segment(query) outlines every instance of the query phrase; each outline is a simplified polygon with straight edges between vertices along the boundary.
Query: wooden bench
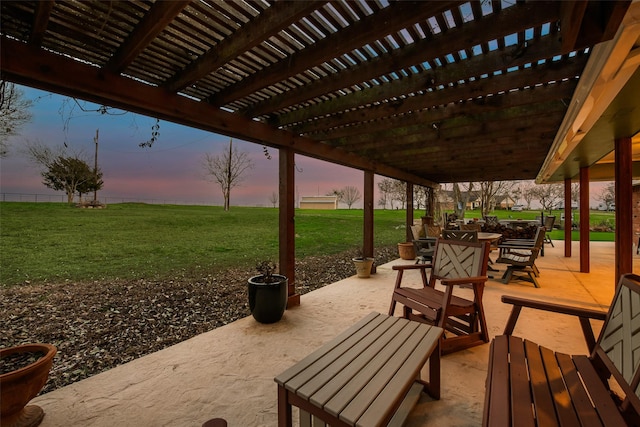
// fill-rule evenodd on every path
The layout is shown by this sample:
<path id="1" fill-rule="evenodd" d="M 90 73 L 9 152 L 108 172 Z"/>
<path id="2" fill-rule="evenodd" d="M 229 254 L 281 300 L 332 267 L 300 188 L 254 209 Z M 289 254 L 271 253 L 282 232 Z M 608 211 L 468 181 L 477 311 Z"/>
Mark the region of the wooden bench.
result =
<path id="1" fill-rule="evenodd" d="M 443 332 L 441 328 L 377 313 L 372 313 L 275 378 L 278 385 L 278 426 L 292 427 L 292 405 L 300 409 L 300 426 L 321 426 L 330 425 L 336 427 L 358 426 L 365 427 L 388 426 L 400 426 L 424 389 L 435 399 L 440 398 L 440 337 Z M 421 380 L 421 370 L 428 361 L 429 382 Z"/>
<path id="2" fill-rule="evenodd" d="M 486 386 L 483 426 L 611 426 L 640 425 L 640 368 L 640 276 L 629 274 L 622 277 L 608 313 L 512 297 L 503 296 L 503 302 L 512 303 L 514 307 L 504 335 L 497 336 L 491 343 Z M 559 353 L 528 340 L 510 335 L 520 312 L 523 307 L 546 310 L 579 316 L 591 355 L 570 355 Z M 589 318 L 606 320 L 597 342 L 593 340 Z"/>

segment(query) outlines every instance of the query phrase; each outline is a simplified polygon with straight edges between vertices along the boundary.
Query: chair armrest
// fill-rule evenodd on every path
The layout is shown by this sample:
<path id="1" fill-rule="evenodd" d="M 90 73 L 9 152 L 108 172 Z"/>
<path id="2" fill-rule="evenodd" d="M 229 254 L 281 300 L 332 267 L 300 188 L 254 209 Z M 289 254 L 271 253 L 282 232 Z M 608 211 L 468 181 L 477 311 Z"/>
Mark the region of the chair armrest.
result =
<path id="1" fill-rule="evenodd" d="M 503 303 L 512 304 L 513 306 L 510 316 L 505 326 L 504 335 L 511 335 L 514 329 L 521 310 L 524 307 L 553 312 L 570 315 L 578 317 L 582 328 L 584 337 L 590 352 L 592 351 L 595 346 L 596 340 L 589 320 L 593 319 L 605 321 L 608 312 L 596 310 L 539 301 L 516 297 L 507 295 L 503 295 L 501 299 Z"/>
<path id="2" fill-rule="evenodd" d="M 423 264 L 415 264 L 397 265 L 393 265 L 392 268 L 394 270 L 408 270 L 419 269 L 423 270 L 431 268 L 433 266 L 430 264 L 425 264 L 427 263 Z"/>
<path id="3" fill-rule="evenodd" d="M 477 276 L 473 277 L 453 278 L 444 278 L 440 279 L 441 284 L 445 286 L 454 285 L 452 286 L 459 285 L 465 285 L 470 284 L 483 283 L 488 280 L 488 276 Z"/>

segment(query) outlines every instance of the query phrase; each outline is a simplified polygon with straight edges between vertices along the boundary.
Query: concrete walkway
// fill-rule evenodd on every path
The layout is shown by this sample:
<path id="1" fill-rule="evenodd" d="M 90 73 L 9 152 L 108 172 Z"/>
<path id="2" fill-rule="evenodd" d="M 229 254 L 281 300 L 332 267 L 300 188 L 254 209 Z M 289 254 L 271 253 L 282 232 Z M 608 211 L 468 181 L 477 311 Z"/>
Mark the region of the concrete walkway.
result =
<path id="1" fill-rule="evenodd" d="M 272 426 L 277 425 L 277 398 L 274 377 L 371 311 L 387 313 L 395 277 L 391 265 L 408 261 L 399 260 L 379 267 L 377 274 L 367 279 L 349 278 L 302 296 L 301 305 L 287 311 L 281 321 L 272 325 L 259 324 L 251 317 L 245 318 L 74 384 L 38 397 L 31 402 L 42 406 L 46 414 L 41 427 L 62 426 L 200 426 L 208 419 L 222 417 L 233 427 Z M 579 273 L 578 245 L 574 243 L 572 258 L 564 258 L 563 242 L 556 242 L 555 249 L 547 245 L 545 257 L 539 259 L 541 289 L 536 289 L 528 282 L 512 281 L 508 286 L 490 279 L 485 290 L 484 303 L 491 336 L 501 333 L 511 308 L 500 302 L 501 295 L 509 294 L 605 310 L 614 292 L 614 248 L 612 243 L 591 243 L 591 274 Z M 442 357 L 442 400 L 434 401 L 423 395 L 407 422 L 408 426 L 477 426 L 481 422 L 489 344 Z M 524 310 L 514 333 L 566 353 L 587 353 L 578 321 L 564 316 Z M 640 272 L 640 256 L 634 255 L 634 272 Z M 419 276 L 404 275 L 418 286 Z"/>

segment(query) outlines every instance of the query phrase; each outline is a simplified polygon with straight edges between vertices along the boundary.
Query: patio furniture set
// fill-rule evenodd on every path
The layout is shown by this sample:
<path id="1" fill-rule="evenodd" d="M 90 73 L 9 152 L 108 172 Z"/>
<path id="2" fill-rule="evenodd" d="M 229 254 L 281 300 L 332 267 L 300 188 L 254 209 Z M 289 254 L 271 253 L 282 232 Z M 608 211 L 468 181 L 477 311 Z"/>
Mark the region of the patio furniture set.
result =
<path id="1" fill-rule="evenodd" d="M 365 426 L 402 425 L 423 390 L 435 399 L 440 399 L 440 355 L 490 342 L 481 298 L 487 274 L 490 243 L 437 239 L 430 261 L 392 266 L 397 273 L 388 316 L 374 312 L 275 378 L 278 385 L 278 417 L 280 426 L 292 426 L 292 405 L 300 408 L 300 426 Z M 514 420 L 533 426 L 562 425 L 579 425 L 587 419 L 598 425 L 640 425 L 640 372 L 636 354 L 640 346 L 640 277 L 628 274 L 621 279 L 609 313 L 505 296 L 502 302 L 514 305 L 503 335 L 494 338 L 490 347 L 483 419 L 483 426 L 513 425 Z M 560 354 L 527 340 L 511 335 L 522 307 L 552 311 L 578 316 L 591 354 L 587 356 Z M 418 270 L 424 287 L 414 288 L 402 286 L 404 272 Z M 606 320 L 597 342 L 588 319 Z M 421 379 L 420 370 L 428 363 L 429 382 Z M 397 304 L 402 305 L 402 317 L 393 317 Z M 465 297 L 456 295 L 456 289 L 469 288 Z M 537 235 L 534 247 L 544 240 Z"/>

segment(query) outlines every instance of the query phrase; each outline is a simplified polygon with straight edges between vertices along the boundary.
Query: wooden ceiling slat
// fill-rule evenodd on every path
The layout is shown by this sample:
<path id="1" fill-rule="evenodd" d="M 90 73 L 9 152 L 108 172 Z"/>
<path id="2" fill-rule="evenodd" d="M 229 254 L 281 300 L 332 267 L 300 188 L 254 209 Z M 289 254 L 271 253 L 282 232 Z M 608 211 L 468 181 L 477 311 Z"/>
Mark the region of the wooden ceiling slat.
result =
<path id="1" fill-rule="evenodd" d="M 397 2 L 381 10 L 379 14 L 368 17 L 343 30 L 338 36 L 329 36 L 315 44 L 313 49 L 307 49 L 291 56 L 287 61 L 280 61 L 256 76 L 249 77 L 242 82 L 226 89 L 217 94 L 210 102 L 215 105 L 221 106 L 261 88 L 273 84 L 290 76 L 295 75 L 317 64 L 330 60 L 341 53 L 350 51 L 380 37 L 381 32 L 385 33 L 403 28 L 411 23 L 424 18 L 450 6 L 450 2 L 440 2 L 418 3 L 421 7 L 411 2 Z"/>
<path id="2" fill-rule="evenodd" d="M 306 134 L 311 138 L 325 142 L 335 146 L 339 146 L 348 144 L 355 145 L 361 142 L 394 132 L 399 128 L 405 129 L 409 126 L 437 122 L 459 116 L 479 114 L 493 109 L 498 110 L 523 105 L 546 102 L 555 99 L 570 99 L 577 83 L 573 81 L 560 84 L 547 85 L 543 87 L 504 93 L 481 99 L 462 103 L 450 103 L 440 107 L 395 117 L 388 117 L 359 124 L 334 128 L 327 131 Z"/>
<path id="3" fill-rule="evenodd" d="M 464 29 L 452 30 L 446 35 L 440 34 L 413 44 L 391 55 L 386 54 L 372 60 L 360 67 L 338 73 L 328 78 L 299 90 L 272 99 L 262 104 L 255 106 L 242 113 L 249 116 L 254 117 L 273 112 L 285 107 L 297 104 L 320 94 L 334 91 L 356 83 L 368 80 L 379 75 L 381 69 L 388 69 L 390 65 L 398 67 L 408 67 L 421 63 L 452 51 L 461 49 L 467 45 L 470 34 L 474 42 L 493 39 L 505 31 L 514 32 L 523 28 L 522 20 L 527 20 L 529 25 L 541 25 L 557 18 L 558 14 L 557 6 L 548 8 L 536 8 L 530 4 L 506 9 L 502 14 L 487 16 L 481 21 L 468 23 Z M 304 112 L 298 114 L 304 117 Z"/>
<path id="4" fill-rule="evenodd" d="M 522 85 L 532 85 L 578 74 L 585 63 L 585 59 L 576 59 L 571 69 L 560 69 L 549 65 L 544 68 L 548 72 L 544 73 L 539 70 L 525 69 L 518 73 L 507 73 L 506 77 L 518 76 L 518 82 L 514 84 L 512 79 L 506 78 L 502 79 L 495 77 L 490 85 L 488 79 L 481 79 L 471 82 L 457 90 L 434 90 L 428 94 L 408 100 L 402 104 L 394 104 L 387 107 L 370 107 L 365 111 L 348 111 L 358 105 L 354 100 L 359 100 L 363 103 L 370 103 L 390 98 L 394 92 L 396 95 L 414 93 L 418 87 L 426 88 L 447 85 L 451 82 L 478 75 L 483 69 L 492 70 L 500 69 L 506 57 L 503 52 L 495 51 L 481 57 L 476 57 L 457 65 L 451 65 L 444 69 L 435 69 L 409 80 L 390 83 L 381 88 L 358 94 L 357 98 L 344 96 L 330 102 L 304 109 L 299 109 L 288 114 L 279 116 L 274 122 L 281 126 L 293 123 L 300 123 L 291 127 L 294 131 L 304 133 L 326 127 L 328 123 L 333 121 L 332 114 L 340 114 L 335 125 L 344 124 L 360 121 L 358 117 L 364 113 L 368 118 L 374 118 L 407 112 L 417 109 L 422 109 L 492 93 L 518 88 Z M 523 55 L 512 61 L 512 67 L 527 63 L 531 60 Z M 547 38 L 548 43 L 555 43 L 555 39 Z M 308 120 L 316 117 L 323 117 L 322 119 Z M 533 52 L 535 48 L 531 46 Z"/>
<path id="5" fill-rule="evenodd" d="M 203 56 L 191 64 L 181 73 L 173 78 L 165 84 L 165 88 L 172 92 L 178 91 L 188 85 L 221 66 L 242 52 L 249 50 L 262 42 L 265 36 L 272 35 L 285 28 L 295 21 L 319 7 L 323 2 L 296 2 L 292 4 L 281 2 L 275 4 L 269 8 L 253 22 L 224 40 Z"/>
<path id="6" fill-rule="evenodd" d="M 340 147 L 355 151 L 372 150 L 378 149 L 386 141 L 393 140 L 396 147 L 393 154 L 385 154 L 385 158 L 389 159 L 396 155 L 401 156 L 403 151 L 407 148 L 415 148 L 415 143 L 423 144 L 428 141 L 435 143 L 444 143 L 449 139 L 462 138 L 466 141 L 509 135 L 507 131 L 511 127 L 525 126 L 529 123 L 537 123 L 542 127 L 541 119 L 550 120 L 555 123 L 558 119 L 550 113 L 555 112 L 564 112 L 563 103 L 557 100 L 551 100 L 531 106 L 521 105 L 503 109 L 499 112 L 494 111 L 462 116 L 457 116 L 450 119 L 435 121 L 430 121 L 404 128 L 398 128 L 391 131 L 381 132 L 368 136 L 364 135 Z M 494 119 L 500 116 L 500 120 Z"/>
<path id="7" fill-rule="evenodd" d="M 39 1 L 36 6 L 35 15 L 33 26 L 29 40 L 30 45 L 40 46 L 49 21 L 50 15 L 55 3 L 53 0 Z"/>
<path id="8" fill-rule="evenodd" d="M 149 45 L 156 37 L 188 4 L 188 0 L 179 1 L 175 0 L 170 2 L 156 2 L 132 32 L 126 40 L 114 54 L 106 65 L 106 68 L 113 72 L 119 73 L 125 69 L 141 51 Z"/>

